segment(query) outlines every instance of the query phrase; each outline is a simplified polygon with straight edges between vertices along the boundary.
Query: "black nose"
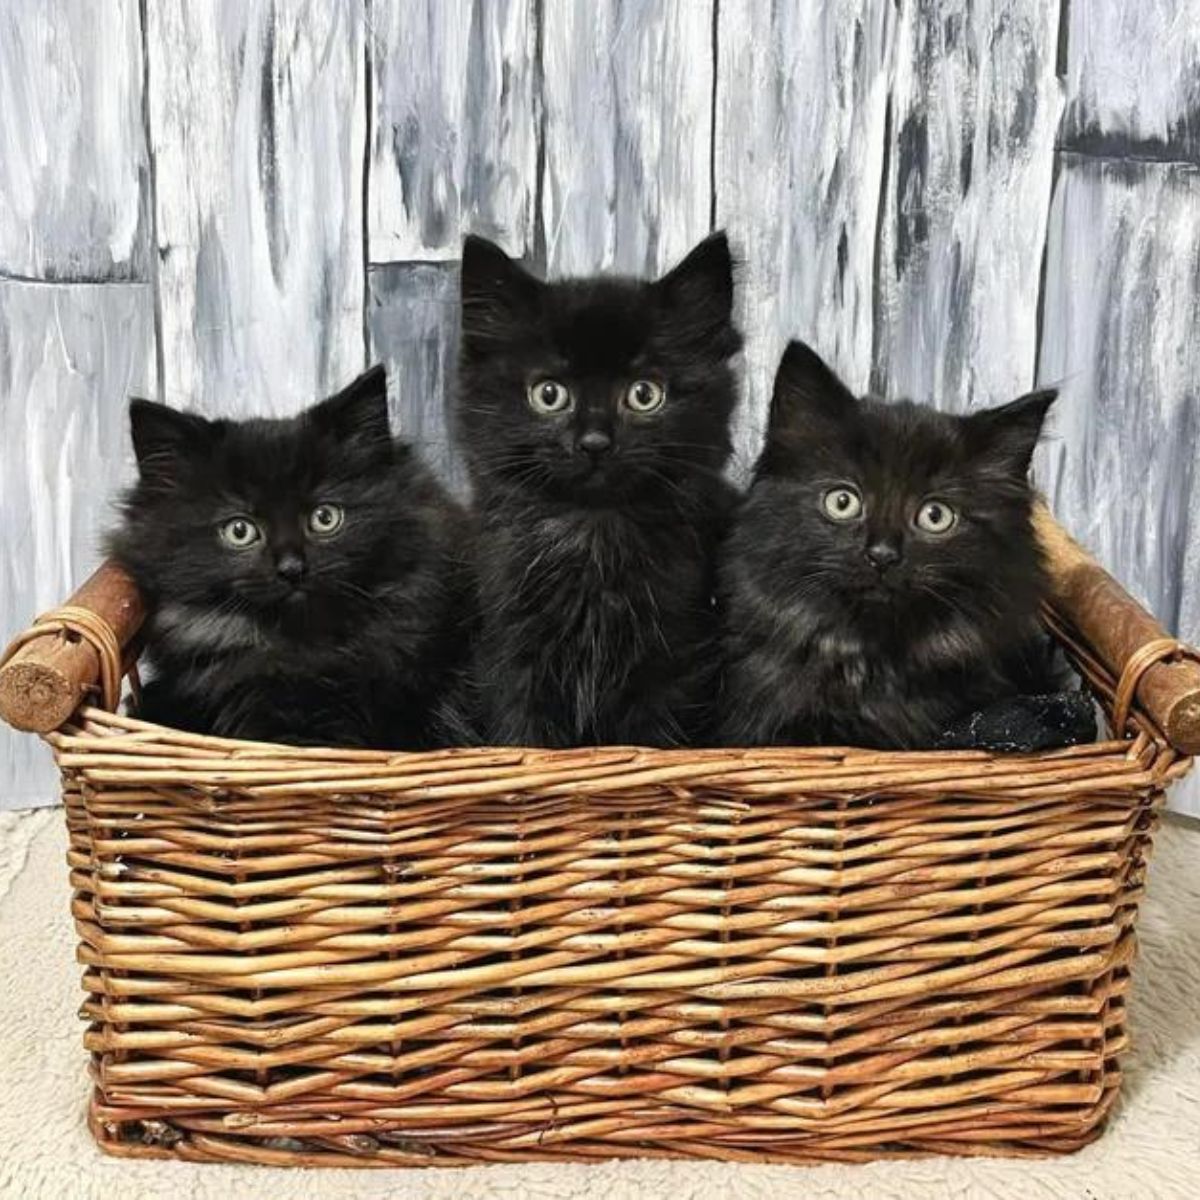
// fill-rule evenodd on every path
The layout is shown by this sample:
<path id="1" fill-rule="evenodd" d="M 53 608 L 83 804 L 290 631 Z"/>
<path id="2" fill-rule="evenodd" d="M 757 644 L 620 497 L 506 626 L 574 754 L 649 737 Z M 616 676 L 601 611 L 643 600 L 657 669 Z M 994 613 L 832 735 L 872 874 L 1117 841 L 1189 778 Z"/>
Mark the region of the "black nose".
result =
<path id="1" fill-rule="evenodd" d="M 276 566 L 277 576 L 282 580 L 290 584 L 296 584 L 302 580 L 306 572 L 306 564 L 301 556 L 293 552 L 285 552 L 278 560 Z"/>
<path id="2" fill-rule="evenodd" d="M 590 455 L 597 456 L 607 453 L 611 448 L 612 443 L 609 435 L 601 430 L 588 430 L 579 437 L 577 444 L 578 448 Z"/>
<path id="3" fill-rule="evenodd" d="M 865 556 L 878 571 L 883 573 L 900 561 L 902 555 L 900 547 L 892 541 L 878 541 L 868 546 L 865 551 Z"/>

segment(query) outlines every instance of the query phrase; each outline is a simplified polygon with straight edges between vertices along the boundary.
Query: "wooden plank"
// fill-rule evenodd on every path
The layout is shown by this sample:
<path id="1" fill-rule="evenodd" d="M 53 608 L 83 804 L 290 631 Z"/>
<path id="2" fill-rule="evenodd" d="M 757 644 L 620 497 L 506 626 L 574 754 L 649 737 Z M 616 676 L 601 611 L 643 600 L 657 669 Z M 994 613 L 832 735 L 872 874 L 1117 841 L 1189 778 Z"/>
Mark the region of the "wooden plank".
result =
<path id="1" fill-rule="evenodd" d="M 1058 516 L 1134 594 L 1145 601 L 1170 629 L 1180 631 L 1186 593 L 1189 614 L 1196 615 L 1200 570 L 1193 569 L 1190 581 L 1180 566 L 1200 568 L 1200 471 L 1195 460 L 1200 437 L 1200 280 L 1200 172 L 1177 166 L 1106 161 L 1066 156 L 1051 210 L 1039 382 L 1062 387 L 1054 418 L 1055 440 L 1040 452 L 1044 486 Z M 1181 632 L 1200 641 L 1199 623 Z"/>
<path id="2" fill-rule="evenodd" d="M 933 401 L 953 412 L 1014 398 L 1031 386 L 1035 367 L 1038 291 L 1052 181 L 1054 140 L 1062 103 L 1056 68 L 1058 5 L 1039 0 L 1012 0 L 1002 5 L 977 5 L 968 0 L 951 0 L 943 5 L 904 5 L 898 29 L 887 176 L 880 238 L 879 323 L 876 332 L 876 386 L 890 394 Z"/>
<path id="3" fill-rule="evenodd" d="M 767 4 L 754 0 L 721 0 L 719 7 L 715 158 L 716 224 L 728 227 L 742 260 L 741 321 L 746 334 L 747 395 L 736 438 L 740 469 L 746 470 L 757 454 L 774 374 L 785 343 L 794 336 L 809 340 L 855 389 L 866 389 L 870 376 L 873 328 L 873 269 L 880 184 L 883 172 L 887 91 L 893 51 L 895 7 L 891 0 L 832 0 L 824 4 Z"/>
<path id="4" fill-rule="evenodd" d="M 551 3 L 543 5 L 542 48 L 545 132 L 542 213 L 547 264 L 553 273 L 567 275 L 603 270 L 634 274 L 659 273 L 683 255 L 710 230 L 713 60 L 712 0 L 659 0 L 655 3 L 623 3 L 619 0 L 591 0 L 587 4 Z"/>
<path id="5" fill-rule="evenodd" d="M 1056 187 L 1050 217 L 1039 383 L 1060 385 L 1061 393 L 1053 419 L 1054 440 L 1039 449 L 1036 470 L 1058 517 L 1175 635 L 1200 644 L 1200 342 L 1194 334 L 1200 326 L 1200 171 L 1179 165 L 1098 160 L 1067 154 Z M 1194 786 L 1176 800 L 1200 814 L 1200 790 Z"/>
<path id="6" fill-rule="evenodd" d="M 1069 5 L 1067 90 L 1068 102 L 1063 128 L 1064 146 L 1094 154 L 1168 160 L 1181 158 L 1200 164 L 1200 73 L 1195 66 L 1200 58 L 1200 0 L 1077 0 Z"/>
<path id="7" fill-rule="evenodd" d="M 5 639 L 26 627 L 34 616 L 63 602 L 99 561 L 99 533 L 114 519 L 110 503 L 132 460 L 127 444 L 126 399 L 152 387 L 154 356 L 153 300 L 148 286 L 136 284 L 56 286 L 0 280 L 0 510 L 4 515 L 4 537 L 0 544 L 0 638 Z M 0 731 L 0 808 L 57 802 L 57 785 L 49 754 L 32 736 L 18 735 L 4 726 Z"/>
<path id="8" fill-rule="evenodd" d="M 458 259 L 464 234 L 474 232 L 501 243 L 512 254 L 523 255 L 532 244 L 537 172 L 536 37 L 533 0 L 372 0 L 370 49 L 373 85 L 368 214 L 370 261 Z"/>
<path id="9" fill-rule="evenodd" d="M 142 189 L 147 163 L 142 114 L 142 61 L 137 0 L 112 0 L 100 10 L 89 0 L 6 0 L 0 6 L 0 246 L 0 276 L 53 280 L 128 280 L 144 278 L 148 252 L 148 229 Z"/>
<path id="10" fill-rule="evenodd" d="M 459 274 L 457 264 L 421 263 L 372 267 L 369 272 L 369 295 L 368 319 L 371 343 L 371 361 L 383 361 L 388 367 L 389 399 L 394 428 L 416 446 L 424 459 L 461 490 L 465 480 L 454 456 L 447 425 L 447 405 L 454 386 L 459 337 L 458 304 Z"/>
<path id="11" fill-rule="evenodd" d="M 280 0 L 268 6 L 227 0 L 215 7 L 181 0 L 158 0 L 147 6 L 151 145 L 155 159 L 159 297 L 166 400 L 216 412 L 291 412 L 344 382 L 362 368 L 364 357 L 362 179 L 365 142 L 364 44 L 361 0 L 329 5 Z"/>

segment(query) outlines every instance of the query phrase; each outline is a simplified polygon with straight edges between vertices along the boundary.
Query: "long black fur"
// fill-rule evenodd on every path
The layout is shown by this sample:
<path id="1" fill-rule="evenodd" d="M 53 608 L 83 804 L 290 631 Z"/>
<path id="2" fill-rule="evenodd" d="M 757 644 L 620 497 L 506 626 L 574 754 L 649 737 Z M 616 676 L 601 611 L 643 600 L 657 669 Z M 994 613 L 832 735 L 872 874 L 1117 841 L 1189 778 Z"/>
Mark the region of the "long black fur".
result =
<path id="1" fill-rule="evenodd" d="M 1030 460 L 1054 392 L 1038 391 L 1002 407 L 957 417 L 909 402 L 888 403 L 853 396 L 809 347 L 794 341 L 785 353 L 776 378 L 767 441 L 722 562 L 720 591 L 726 619 L 723 740 L 731 744 L 835 744 L 903 748 L 931 746 L 953 720 L 1010 695 L 1058 690 L 1037 618 L 1047 584 L 1043 561 L 1031 525 Z M 822 496 L 838 484 L 853 484 L 862 495 L 863 511 L 858 520 L 838 524 L 823 513 Z M 919 505 L 932 497 L 954 507 L 959 518 L 948 534 L 928 534 L 914 524 Z M 866 549 L 883 543 L 897 551 L 900 559 L 882 571 L 867 558 Z"/>
<path id="2" fill-rule="evenodd" d="M 110 538 L 110 551 L 128 568 L 150 602 L 145 651 L 154 676 L 143 692 L 138 716 L 202 733 L 290 743 L 407 748 L 426 746 L 431 738 L 431 709 L 461 653 L 465 625 L 470 619 L 466 516 L 407 447 L 391 439 L 384 369 L 376 366 L 338 394 L 292 419 L 213 420 L 135 399 L 129 411 L 140 478 L 123 500 L 123 522 Z M 254 519 L 264 535 L 251 549 L 231 549 L 220 537 L 221 524 L 240 514 Z M 345 522 L 334 536 L 316 537 L 305 527 L 308 516 L 322 501 L 340 504 Z M 283 556 L 299 556 L 304 577 L 291 584 L 277 570 Z"/>
<path id="3" fill-rule="evenodd" d="M 742 343 L 732 321 L 733 269 L 725 236 L 715 233 L 658 282 L 606 277 L 542 283 L 481 238 L 467 238 L 462 261 L 462 350 L 456 428 L 472 481 L 480 533 L 476 578 L 483 604 L 482 633 L 460 709 L 472 737 L 492 743 L 550 746 L 608 743 L 682 745 L 705 736 L 711 716 L 718 631 L 713 603 L 714 555 L 735 495 L 721 474 L 730 453 L 729 422 L 736 398 L 730 360 Z M 548 417 L 532 411 L 529 386 L 548 379 L 561 381 L 575 396 L 572 412 Z M 627 387 L 644 378 L 666 387 L 666 403 L 652 416 L 635 416 L 620 404 Z M 611 450 L 594 460 L 578 441 L 590 431 L 611 438 Z"/>

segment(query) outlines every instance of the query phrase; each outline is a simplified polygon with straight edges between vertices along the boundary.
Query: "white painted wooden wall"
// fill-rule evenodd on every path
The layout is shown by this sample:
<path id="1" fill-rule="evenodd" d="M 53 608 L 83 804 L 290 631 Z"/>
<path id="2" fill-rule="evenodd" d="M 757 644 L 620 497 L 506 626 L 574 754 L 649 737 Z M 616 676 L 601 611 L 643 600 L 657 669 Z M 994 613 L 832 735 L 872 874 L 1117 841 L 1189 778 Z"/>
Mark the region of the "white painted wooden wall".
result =
<path id="1" fill-rule="evenodd" d="M 455 359 L 456 258 L 463 232 L 479 231 L 551 271 L 660 270 L 716 224 L 727 227 L 741 255 L 747 398 L 739 418 L 739 466 L 755 456 L 772 369 L 788 336 L 810 338 L 854 384 L 959 409 L 1002 401 L 1040 382 L 1062 386 L 1053 435 L 1037 466 L 1058 513 L 1172 629 L 1200 642 L 1200 0 L 472 0 L 0 0 L 0 633 L 14 632 L 90 571 L 113 489 L 127 470 L 125 398 L 139 392 L 212 413 L 293 412 L 381 357 L 389 363 L 397 420 L 453 476 L 442 404 Z M 35 740 L 0 733 L 0 808 L 52 802 L 50 758 Z M 1200 786 L 1176 799 L 1200 813 Z"/>

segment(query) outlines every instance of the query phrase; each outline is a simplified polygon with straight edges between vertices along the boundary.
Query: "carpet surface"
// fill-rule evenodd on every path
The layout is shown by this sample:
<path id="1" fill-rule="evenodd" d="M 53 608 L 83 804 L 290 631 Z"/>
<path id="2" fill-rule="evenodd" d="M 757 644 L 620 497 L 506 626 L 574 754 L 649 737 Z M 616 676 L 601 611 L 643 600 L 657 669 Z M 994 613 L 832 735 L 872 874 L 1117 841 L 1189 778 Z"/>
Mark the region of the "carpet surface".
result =
<path id="1" fill-rule="evenodd" d="M 68 905 L 65 832 L 60 809 L 28 814 L 0 814 L 0 1196 L 7 1200 L 144 1200 L 240 1200 L 244 1197 L 404 1198 L 431 1200 L 494 1196 L 514 1200 L 640 1200 L 644 1198 L 746 1200 L 771 1197 L 957 1198 L 1123 1200 L 1200 1196 L 1200 826 L 1171 820 L 1159 832 L 1139 929 L 1142 948 L 1132 995 L 1133 1050 L 1127 1058 L 1123 1100 L 1101 1140 L 1073 1157 L 1053 1160 L 926 1160 L 809 1168 L 646 1161 L 577 1166 L 555 1164 L 412 1171 L 307 1171 L 109 1160 L 95 1149 L 83 1121 L 88 1085 L 76 1013 L 81 997 Z"/>

